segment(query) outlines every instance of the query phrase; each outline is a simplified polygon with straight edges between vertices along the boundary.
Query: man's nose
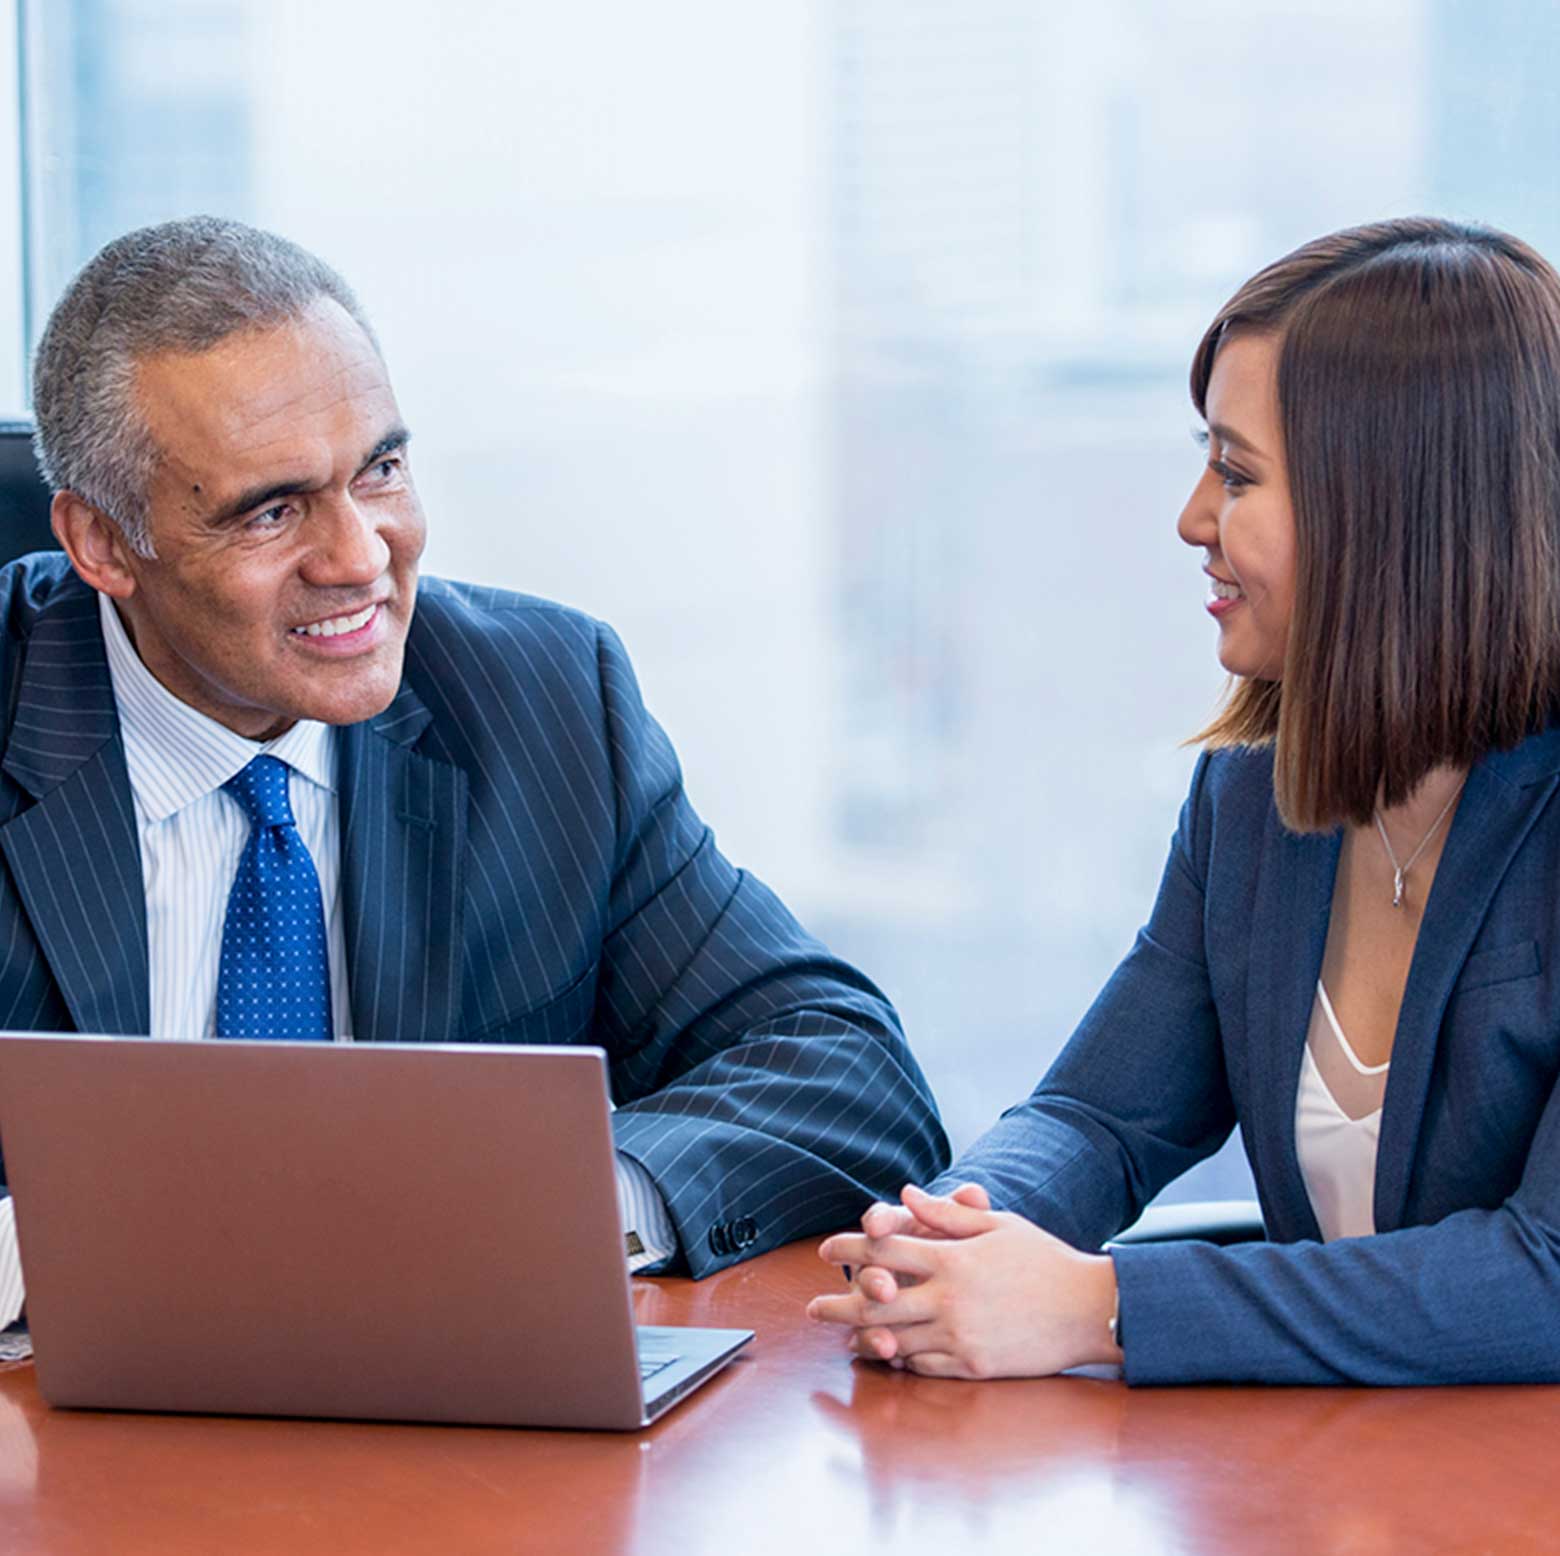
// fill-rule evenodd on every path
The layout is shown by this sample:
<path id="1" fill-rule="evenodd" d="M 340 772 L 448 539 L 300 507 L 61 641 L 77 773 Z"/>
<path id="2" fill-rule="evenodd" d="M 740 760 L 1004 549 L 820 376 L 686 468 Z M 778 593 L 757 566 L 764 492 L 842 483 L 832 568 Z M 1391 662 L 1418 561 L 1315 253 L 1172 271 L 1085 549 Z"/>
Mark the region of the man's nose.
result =
<path id="1" fill-rule="evenodd" d="M 313 516 L 314 532 L 305 574 L 309 582 L 320 585 L 336 585 L 370 583 L 382 576 L 388 566 L 390 550 L 374 511 L 356 502 L 349 493 L 320 502 Z"/>

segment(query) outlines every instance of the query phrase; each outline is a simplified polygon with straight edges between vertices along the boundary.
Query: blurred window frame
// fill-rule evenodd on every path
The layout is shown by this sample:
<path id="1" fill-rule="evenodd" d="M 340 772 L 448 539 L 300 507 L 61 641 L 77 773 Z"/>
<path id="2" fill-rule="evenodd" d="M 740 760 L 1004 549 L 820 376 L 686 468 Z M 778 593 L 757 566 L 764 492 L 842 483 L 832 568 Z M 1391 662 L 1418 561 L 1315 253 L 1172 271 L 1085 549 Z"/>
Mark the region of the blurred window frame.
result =
<path id="1" fill-rule="evenodd" d="M 26 259 L 27 205 L 24 195 L 25 98 L 22 87 L 22 31 L 25 21 L 24 0 L 0 0 L 0 210 L 8 214 L 0 223 L 0 417 L 23 413 L 26 407 L 27 313 Z"/>

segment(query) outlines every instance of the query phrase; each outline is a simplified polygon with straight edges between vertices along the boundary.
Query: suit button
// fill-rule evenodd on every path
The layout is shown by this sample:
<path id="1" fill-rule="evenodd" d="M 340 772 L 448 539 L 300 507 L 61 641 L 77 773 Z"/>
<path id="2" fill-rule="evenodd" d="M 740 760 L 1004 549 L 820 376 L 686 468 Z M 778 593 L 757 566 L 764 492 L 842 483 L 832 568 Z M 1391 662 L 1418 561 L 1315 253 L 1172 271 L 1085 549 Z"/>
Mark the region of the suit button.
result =
<path id="1" fill-rule="evenodd" d="M 736 1232 L 738 1246 L 744 1248 L 749 1246 L 757 1240 L 757 1225 L 752 1217 L 744 1217 L 737 1223 Z"/>
<path id="2" fill-rule="evenodd" d="M 730 1245 L 726 1225 L 722 1223 L 716 1223 L 711 1228 L 708 1235 L 708 1242 L 712 1252 L 718 1255 L 724 1255 L 732 1251 Z"/>

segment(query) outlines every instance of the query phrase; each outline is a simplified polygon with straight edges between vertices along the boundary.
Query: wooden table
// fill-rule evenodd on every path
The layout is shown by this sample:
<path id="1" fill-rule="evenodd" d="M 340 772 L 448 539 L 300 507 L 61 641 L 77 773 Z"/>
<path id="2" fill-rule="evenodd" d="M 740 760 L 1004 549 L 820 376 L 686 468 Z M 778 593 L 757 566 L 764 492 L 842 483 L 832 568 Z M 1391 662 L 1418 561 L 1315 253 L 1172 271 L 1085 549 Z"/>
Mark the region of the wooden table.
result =
<path id="1" fill-rule="evenodd" d="M 1093 1378 L 974 1384 L 925 1380 L 848 1360 L 837 1334 L 807 1324 L 801 1301 L 830 1280 L 808 1244 L 785 1249 L 697 1284 L 676 1280 L 635 1283 L 641 1319 L 755 1328 L 751 1353 L 645 1433 L 624 1435 L 51 1411 L 39 1401 L 29 1364 L 0 1370 L 0 1553 L 252 1553 L 679 1552 L 907 1553 L 1038 1552 L 1329 1552 L 1389 1556 L 1422 1551 L 1550 1552 L 1560 1546 L 1560 1389 L 1543 1387 L 1389 1391 L 1242 1389 L 1140 1390 Z"/>

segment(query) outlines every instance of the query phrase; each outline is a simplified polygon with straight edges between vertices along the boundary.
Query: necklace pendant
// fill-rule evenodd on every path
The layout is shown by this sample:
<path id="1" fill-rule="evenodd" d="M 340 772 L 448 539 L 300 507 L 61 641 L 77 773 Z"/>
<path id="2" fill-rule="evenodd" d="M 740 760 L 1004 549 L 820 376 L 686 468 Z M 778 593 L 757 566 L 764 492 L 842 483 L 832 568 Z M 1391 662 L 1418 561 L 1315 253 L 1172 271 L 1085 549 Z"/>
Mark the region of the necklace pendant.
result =
<path id="1" fill-rule="evenodd" d="M 1402 869 L 1395 869 L 1394 874 L 1394 892 L 1392 902 L 1393 908 L 1401 908 L 1404 894 L 1404 877 Z"/>

